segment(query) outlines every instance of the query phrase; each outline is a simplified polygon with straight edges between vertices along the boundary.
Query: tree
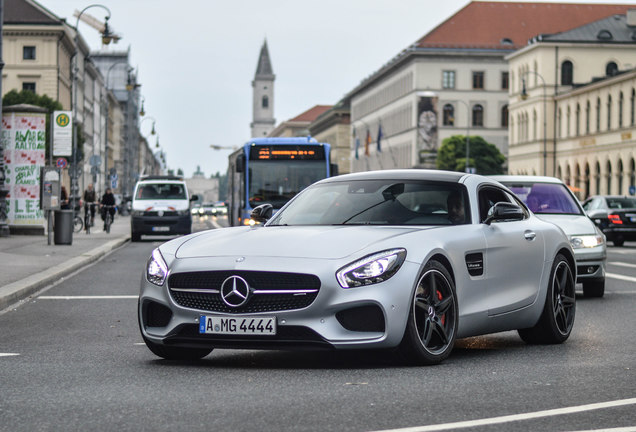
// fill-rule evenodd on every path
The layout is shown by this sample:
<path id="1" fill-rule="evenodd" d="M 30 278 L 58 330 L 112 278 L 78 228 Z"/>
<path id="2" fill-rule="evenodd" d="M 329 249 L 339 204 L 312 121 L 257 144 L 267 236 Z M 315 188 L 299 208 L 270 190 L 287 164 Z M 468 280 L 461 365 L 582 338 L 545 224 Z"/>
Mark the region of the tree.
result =
<path id="1" fill-rule="evenodd" d="M 178 176 L 183 176 L 184 174 L 183 170 L 180 168 L 178 168 L 177 173 Z"/>
<path id="2" fill-rule="evenodd" d="M 479 136 L 469 136 L 469 166 L 476 168 L 476 172 L 483 175 L 500 174 L 504 173 L 503 165 L 505 162 L 505 156 L 499 151 L 495 145 L 489 143 Z M 455 135 L 448 138 L 444 139 L 438 151 L 436 163 L 438 169 L 464 172 L 466 163 L 466 136 L 460 135 Z"/>

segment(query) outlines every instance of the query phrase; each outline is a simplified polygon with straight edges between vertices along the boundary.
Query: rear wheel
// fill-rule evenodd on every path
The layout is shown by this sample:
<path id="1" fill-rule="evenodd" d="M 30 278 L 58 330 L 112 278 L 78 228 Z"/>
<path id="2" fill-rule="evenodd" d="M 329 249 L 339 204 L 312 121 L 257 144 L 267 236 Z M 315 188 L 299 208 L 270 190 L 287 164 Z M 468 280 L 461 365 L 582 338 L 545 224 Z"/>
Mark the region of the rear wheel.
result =
<path id="1" fill-rule="evenodd" d="M 436 261 L 430 261 L 425 267 L 414 292 L 405 333 L 399 349 L 403 356 L 410 362 L 425 365 L 437 364 L 448 357 L 453 348 L 456 337 L 458 324 L 458 313 L 457 298 L 454 283 L 447 269 L 440 263 Z"/>
<path id="2" fill-rule="evenodd" d="M 82 231 L 84 224 L 80 216 L 75 216 L 73 220 L 73 230 L 75 233 L 79 233 Z"/>
<path id="3" fill-rule="evenodd" d="M 614 246 L 620 247 L 623 246 L 624 242 L 624 238 L 622 236 L 618 236 L 614 238 L 613 242 Z"/>
<path id="4" fill-rule="evenodd" d="M 554 260 L 542 315 L 534 327 L 526 329 L 521 329 L 517 332 L 526 343 L 541 344 L 554 344 L 564 342 L 569 336 L 573 327 L 576 307 L 575 300 L 575 283 L 569 263 L 563 255 L 558 254 Z"/>
<path id="5" fill-rule="evenodd" d="M 140 234 L 133 231 L 132 233 L 131 231 L 131 241 L 134 242 L 139 242 L 141 240 L 141 236 Z"/>
<path id="6" fill-rule="evenodd" d="M 583 292 L 585 297 L 603 297 L 604 293 L 605 283 L 605 279 L 596 280 L 586 281 L 583 282 Z"/>

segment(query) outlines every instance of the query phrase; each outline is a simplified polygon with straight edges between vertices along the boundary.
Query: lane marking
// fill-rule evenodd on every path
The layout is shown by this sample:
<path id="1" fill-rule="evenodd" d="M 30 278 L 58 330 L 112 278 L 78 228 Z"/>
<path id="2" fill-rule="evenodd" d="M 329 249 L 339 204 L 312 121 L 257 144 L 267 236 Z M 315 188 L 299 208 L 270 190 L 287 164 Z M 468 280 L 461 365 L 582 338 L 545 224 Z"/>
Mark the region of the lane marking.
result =
<path id="1" fill-rule="evenodd" d="M 623 262 L 609 262 L 606 264 L 611 265 L 621 266 L 623 267 L 636 268 L 636 264 Z"/>
<path id="2" fill-rule="evenodd" d="M 606 277 L 608 277 L 621 280 L 632 282 L 636 282 L 636 277 L 625 276 L 623 275 L 611 273 L 606 273 Z"/>
<path id="3" fill-rule="evenodd" d="M 14 356 L 18 356 L 21 354 L 17 353 L 0 353 L 0 357 L 7 357 Z"/>
<path id="4" fill-rule="evenodd" d="M 96 296 L 41 296 L 37 297 L 38 299 L 49 300 L 77 300 L 98 299 L 136 299 L 140 298 L 136 295 L 113 295 L 109 296 L 105 295 L 98 295 Z"/>
<path id="5" fill-rule="evenodd" d="M 579 431 L 569 431 L 572 432 L 636 432 L 636 426 L 633 426 L 629 427 L 623 427 L 607 429 L 607 428 L 593 430 Z"/>
<path id="6" fill-rule="evenodd" d="M 375 432 L 420 432 L 439 431 L 505 423 L 561 415 L 576 413 L 581 412 L 636 404 L 636 398 L 626 399 L 562 408 L 532 412 L 528 413 L 511 415 L 451 423 L 393 429 L 384 430 Z"/>

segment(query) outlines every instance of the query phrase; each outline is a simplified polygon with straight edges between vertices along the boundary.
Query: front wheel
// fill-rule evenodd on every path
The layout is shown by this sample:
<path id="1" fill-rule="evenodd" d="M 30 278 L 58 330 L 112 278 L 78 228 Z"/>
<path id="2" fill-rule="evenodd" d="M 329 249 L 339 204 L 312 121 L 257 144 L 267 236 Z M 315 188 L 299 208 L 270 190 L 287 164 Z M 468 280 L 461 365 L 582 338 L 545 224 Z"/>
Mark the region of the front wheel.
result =
<path id="1" fill-rule="evenodd" d="M 575 281 L 568 261 L 563 255 L 558 254 L 555 259 L 552 268 L 543 311 L 536 325 L 531 328 L 517 330 L 519 335 L 526 343 L 539 344 L 552 344 L 561 343 L 568 339 L 573 327 L 576 307 L 575 298 Z"/>
<path id="2" fill-rule="evenodd" d="M 73 230 L 75 233 L 79 233 L 82 231 L 84 224 L 82 220 L 79 216 L 75 216 L 73 220 Z"/>
<path id="3" fill-rule="evenodd" d="M 408 361 L 417 364 L 427 365 L 438 364 L 449 356 L 453 348 L 457 333 L 458 323 L 458 309 L 456 292 L 453 280 L 448 271 L 442 264 L 436 261 L 431 261 L 425 266 L 416 287 L 411 303 L 406 329 L 399 350 Z"/>

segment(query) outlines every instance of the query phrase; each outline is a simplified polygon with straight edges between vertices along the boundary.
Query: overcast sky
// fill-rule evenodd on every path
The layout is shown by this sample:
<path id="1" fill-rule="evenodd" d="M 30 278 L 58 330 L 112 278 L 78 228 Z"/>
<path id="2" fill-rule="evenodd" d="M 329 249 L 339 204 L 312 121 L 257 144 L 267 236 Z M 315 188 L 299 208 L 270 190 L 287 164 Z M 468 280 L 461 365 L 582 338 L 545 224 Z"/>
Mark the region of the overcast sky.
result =
<path id="1" fill-rule="evenodd" d="M 181 167 L 188 178 L 199 166 L 206 176 L 226 171 L 228 151 L 211 150 L 210 145 L 238 146 L 249 140 L 252 117 L 252 81 L 263 41 L 266 37 L 275 75 L 274 112 L 277 124 L 294 117 L 317 104 L 332 105 L 390 59 L 469 3 L 469 0 L 249 0 L 105 0 L 100 3 L 111 9 L 110 27 L 124 38 L 109 50 L 130 50 L 132 66 L 136 67 L 147 114 L 155 119 L 160 144 L 167 154 L 168 167 L 176 170 Z M 73 26 L 77 23 L 72 13 L 96 2 L 80 0 L 39 0 L 41 4 Z M 86 24 L 80 23 L 80 32 L 93 49 L 101 49 L 99 33 Z M 85 12 L 103 21 L 106 12 L 98 7 L 92 7 Z M 152 121 L 142 123 L 141 134 L 149 135 Z M 156 137 L 150 136 L 149 140 L 154 149 Z M 598 0 L 596 4 L 613 2 Z"/>

